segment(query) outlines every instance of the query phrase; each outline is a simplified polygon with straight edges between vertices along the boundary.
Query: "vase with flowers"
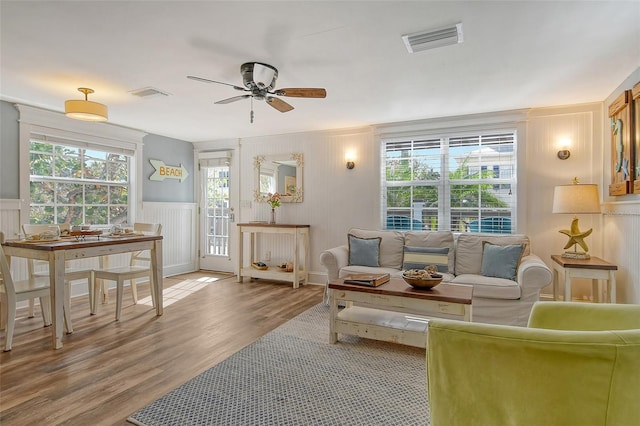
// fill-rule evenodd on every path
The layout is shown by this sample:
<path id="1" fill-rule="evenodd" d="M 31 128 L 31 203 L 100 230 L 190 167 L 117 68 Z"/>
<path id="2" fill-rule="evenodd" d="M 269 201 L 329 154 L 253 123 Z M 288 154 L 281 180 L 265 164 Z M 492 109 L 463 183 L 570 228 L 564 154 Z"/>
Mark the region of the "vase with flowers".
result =
<path id="1" fill-rule="evenodd" d="M 268 193 L 267 200 L 268 203 L 271 207 L 271 218 L 269 223 L 271 224 L 275 224 L 276 223 L 275 212 L 275 208 L 279 207 L 281 204 L 281 196 L 280 194 L 276 192 L 277 193 Z"/>

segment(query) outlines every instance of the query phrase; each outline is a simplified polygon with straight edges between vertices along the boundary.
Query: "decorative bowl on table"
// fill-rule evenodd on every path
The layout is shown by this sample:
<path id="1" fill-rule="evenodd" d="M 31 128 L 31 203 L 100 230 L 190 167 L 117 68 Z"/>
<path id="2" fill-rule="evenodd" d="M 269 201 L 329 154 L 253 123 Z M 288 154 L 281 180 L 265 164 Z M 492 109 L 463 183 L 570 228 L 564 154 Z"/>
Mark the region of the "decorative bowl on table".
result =
<path id="1" fill-rule="evenodd" d="M 408 284 L 417 289 L 430 289 L 435 287 L 443 280 L 443 276 L 432 270 L 410 269 L 412 270 L 403 271 L 403 278 Z"/>

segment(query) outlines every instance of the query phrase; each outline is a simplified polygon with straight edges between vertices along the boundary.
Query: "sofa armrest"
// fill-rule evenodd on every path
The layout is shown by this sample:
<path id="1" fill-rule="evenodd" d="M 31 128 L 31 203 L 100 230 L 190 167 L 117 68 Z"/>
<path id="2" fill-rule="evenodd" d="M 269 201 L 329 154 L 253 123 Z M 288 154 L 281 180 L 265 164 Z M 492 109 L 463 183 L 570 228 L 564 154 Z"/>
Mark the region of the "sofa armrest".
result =
<path id="1" fill-rule="evenodd" d="M 338 279 L 340 269 L 348 265 L 348 245 L 343 245 L 323 251 L 320 256 L 320 262 L 326 269 L 328 282 Z"/>
<path id="2" fill-rule="evenodd" d="M 523 287 L 542 289 L 552 282 L 552 271 L 539 257 L 533 254 L 524 257 L 523 258 L 518 269 L 517 278 L 518 284 Z"/>
<path id="3" fill-rule="evenodd" d="M 556 301 L 552 302 L 538 301 L 533 306 L 527 327 L 547 329 L 592 331 L 609 330 L 640 329 L 640 304 L 612 304 L 565 302 Z"/>

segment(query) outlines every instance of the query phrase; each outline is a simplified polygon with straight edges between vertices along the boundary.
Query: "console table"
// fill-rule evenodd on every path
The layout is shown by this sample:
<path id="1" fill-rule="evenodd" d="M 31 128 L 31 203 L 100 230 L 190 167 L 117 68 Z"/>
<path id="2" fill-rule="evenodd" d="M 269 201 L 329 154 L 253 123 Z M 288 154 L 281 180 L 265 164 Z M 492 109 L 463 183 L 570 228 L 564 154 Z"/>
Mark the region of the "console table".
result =
<path id="1" fill-rule="evenodd" d="M 271 279 L 292 282 L 294 288 L 298 288 L 300 282 L 306 283 L 308 279 L 309 257 L 309 233 L 310 225 L 253 223 L 238 223 L 239 232 L 238 257 L 239 261 L 238 266 L 238 281 L 243 282 L 243 277 Z M 286 272 L 278 268 L 271 267 L 266 270 L 257 270 L 250 265 L 256 261 L 256 234 L 282 234 L 291 235 L 293 239 L 292 251 L 293 251 L 293 272 Z M 245 265 L 244 258 L 244 235 L 248 233 L 250 245 L 250 253 L 248 265 Z M 301 250 L 304 250 L 304 261 L 303 265 L 300 264 L 301 256 Z"/>
<path id="2" fill-rule="evenodd" d="M 553 280 L 553 286 L 554 300 L 559 300 L 558 287 L 559 289 L 559 273 L 564 274 L 564 301 L 571 301 L 571 278 L 581 278 L 592 279 L 592 292 L 594 303 L 599 300 L 599 280 L 607 281 L 606 291 L 609 303 L 616 303 L 616 282 L 615 273 L 617 266 L 594 256 L 589 259 L 578 259 L 566 258 L 559 255 L 551 255 L 554 273 Z M 603 301 L 608 301 L 606 296 Z"/>

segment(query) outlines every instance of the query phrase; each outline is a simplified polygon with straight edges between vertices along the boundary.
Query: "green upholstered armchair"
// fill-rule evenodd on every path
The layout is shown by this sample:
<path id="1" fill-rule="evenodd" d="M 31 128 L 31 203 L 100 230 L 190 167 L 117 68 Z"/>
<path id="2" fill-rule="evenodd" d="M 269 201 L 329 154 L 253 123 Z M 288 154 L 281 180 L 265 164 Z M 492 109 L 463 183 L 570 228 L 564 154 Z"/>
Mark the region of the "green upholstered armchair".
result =
<path id="1" fill-rule="evenodd" d="M 466 425 L 499 426 L 511 425 L 534 426 L 538 425 L 553 426 L 640 426 L 640 305 L 574 303 L 570 302 L 537 302 L 533 308 L 527 328 L 436 319 L 430 321 L 428 330 L 427 377 L 432 426 L 459 426 Z"/>

